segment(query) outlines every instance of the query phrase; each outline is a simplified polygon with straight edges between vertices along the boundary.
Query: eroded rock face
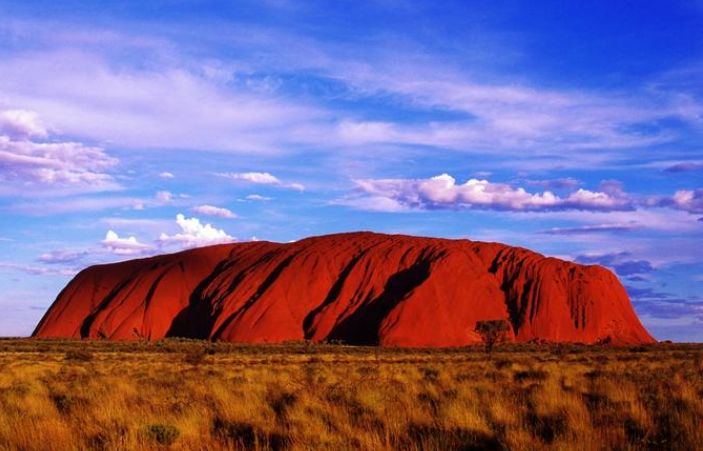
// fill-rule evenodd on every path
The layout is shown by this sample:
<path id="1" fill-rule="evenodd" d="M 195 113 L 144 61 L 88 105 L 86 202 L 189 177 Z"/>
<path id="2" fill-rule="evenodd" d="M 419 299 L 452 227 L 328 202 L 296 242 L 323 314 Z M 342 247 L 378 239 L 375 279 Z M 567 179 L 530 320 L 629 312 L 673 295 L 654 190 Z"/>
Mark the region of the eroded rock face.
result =
<path id="1" fill-rule="evenodd" d="M 481 342 L 474 330 L 477 320 L 506 319 L 511 323 L 511 339 L 520 342 L 531 341 L 634 344 L 654 342 L 640 323 L 620 282 L 609 270 L 596 265 L 585 266 L 543 256 L 528 250 L 494 243 L 377 234 L 362 232 L 309 238 L 293 243 L 252 242 L 218 245 L 144 259 L 90 267 L 78 274 L 64 289 L 34 331 L 34 337 L 81 337 L 115 339 L 157 339 L 174 336 L 245 342 L 277 342 L 308 339 L 316 341 L 341 340 L 347 343 L 410 346 L 457 346 Z"/>

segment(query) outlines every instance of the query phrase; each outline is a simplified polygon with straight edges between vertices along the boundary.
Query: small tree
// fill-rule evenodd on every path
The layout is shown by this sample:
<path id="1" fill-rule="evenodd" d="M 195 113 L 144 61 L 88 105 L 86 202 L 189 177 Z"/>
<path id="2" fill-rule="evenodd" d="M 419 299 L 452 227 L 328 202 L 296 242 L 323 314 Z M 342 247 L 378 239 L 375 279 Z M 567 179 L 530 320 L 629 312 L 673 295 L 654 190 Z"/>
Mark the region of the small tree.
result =
<path id="1" fill-rule="evenodd" d="M 486 353 L 491 354 L 495 345 L 502 343 L 507 338 L 508 324 L 505 320 L 488 320 L 484 321 L 477 321 L 475 331 L 481 336 L 486 348 Z"/>

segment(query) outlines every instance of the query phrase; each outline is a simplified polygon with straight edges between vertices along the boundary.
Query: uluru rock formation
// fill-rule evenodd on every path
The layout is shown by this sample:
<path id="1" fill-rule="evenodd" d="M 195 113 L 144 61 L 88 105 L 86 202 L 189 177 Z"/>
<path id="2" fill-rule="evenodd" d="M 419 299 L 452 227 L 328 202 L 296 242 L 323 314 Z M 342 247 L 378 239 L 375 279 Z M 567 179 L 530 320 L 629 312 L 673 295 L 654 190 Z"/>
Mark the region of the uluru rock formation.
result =
<path id="1" fill-rule="evenodd" d="M 531 341 L 630 344 L 654 342 L 637 317 L 623 287 L 613 273 L 601 266 L 576 264 L 503 244 L 358 232 L 315 237 L 291 243 L 253 242 L 217 245 L 148 258 L 90 267 L 82 271 L 65 287 L 32 334 L 37 337 L 81 337 L 115 339 L 157 339 L 176 336 L 242 342 L 278 342 L 309 339 L 314 341 L 339 340 L 346 343 L 409 346 L 455 346 L 480 343 L 480 337 L 473 331 L 478 320 L 506 319 L 511 324 L 510 339 L 519 342 Z"/>

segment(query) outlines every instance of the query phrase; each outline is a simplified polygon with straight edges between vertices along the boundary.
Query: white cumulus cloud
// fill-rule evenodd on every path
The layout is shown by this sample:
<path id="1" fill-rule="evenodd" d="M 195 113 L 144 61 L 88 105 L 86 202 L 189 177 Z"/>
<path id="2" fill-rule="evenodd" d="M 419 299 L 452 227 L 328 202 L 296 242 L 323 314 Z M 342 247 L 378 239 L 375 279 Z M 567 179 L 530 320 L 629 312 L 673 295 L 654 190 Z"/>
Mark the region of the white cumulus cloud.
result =
<path id="1" fill-rule="evenodd" d="M 456 209 L 469 208 L 520 211 L 561 210 L 571 209 L 578 210 L 627 210 L 632 208 L 632 200 L 621 191 L 597 192 L 580 189 L 563 198 L 549 191 L 531 193 L 520 187 L 515 188 L 508 184 L 496 183 L 473 178 L 459 185 L 455 178 L 447 174 L 442 174 L 428 179 L 365 179 L 356 181 L 361 196 L 341 202 L 362 209 L 365 205 L 374 210 L 399 211 L 410 209 Z"/>
<path id="2" fill-rule="evenodd" d="M 139 242 L 136 237 L 130 236 L 125 238 L 121 237 L 115 232 L 113 230 L 109 230 L 106 234 L 105 238 L 101 242 L 104 248 L 117 255 L 139 255 L 153 249 L 152 246 Z"/>
<path id="3" fill-rule="evenodd" d="M 210 224 L 202 224 L 198 218 L 187 218 L 182 214 L 177 214 L 176 221 L 182 232 L 173 235 L 169 235 L 165 233 L 161 234 L 158 241 L 162 244 L 167 245 L 172 244 L 177 245 L 183 248 L 189 248 L 235 241 L 235 238 L 227 234 L 224 230 L 215 228 Z"/>

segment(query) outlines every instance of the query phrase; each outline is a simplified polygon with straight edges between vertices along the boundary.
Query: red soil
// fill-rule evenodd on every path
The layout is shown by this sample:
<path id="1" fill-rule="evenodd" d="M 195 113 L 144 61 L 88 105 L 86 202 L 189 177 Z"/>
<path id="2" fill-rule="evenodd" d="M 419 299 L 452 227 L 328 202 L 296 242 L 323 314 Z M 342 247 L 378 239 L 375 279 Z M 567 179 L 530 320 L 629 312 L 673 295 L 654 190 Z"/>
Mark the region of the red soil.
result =
<path id="1" fill-rule="evenodd" d="M 60 294 L 33 333 L 38 337 L 82 337 L 116 339 L 157 339 L 172 336 L 215 339 L 240 342 L 281 342 L 291 340 L 341 340 L 348 343 L 411 346 L 456 346 L 481 342 L 474 330 L 477 320 L 507 319 L 512 326 L 510 339 L 520 342 L 532 341 L 628 344 L 650 343 L 654 341 L 638 320 L 625 291 L 615 275 L 603 267 L 579 265 L 503 244 L 378 234 L 362 232 L 315 237 L 288 244 L 257 242 L 218 245 L 150 258 L 90 267 L 78 274 Z"/>

